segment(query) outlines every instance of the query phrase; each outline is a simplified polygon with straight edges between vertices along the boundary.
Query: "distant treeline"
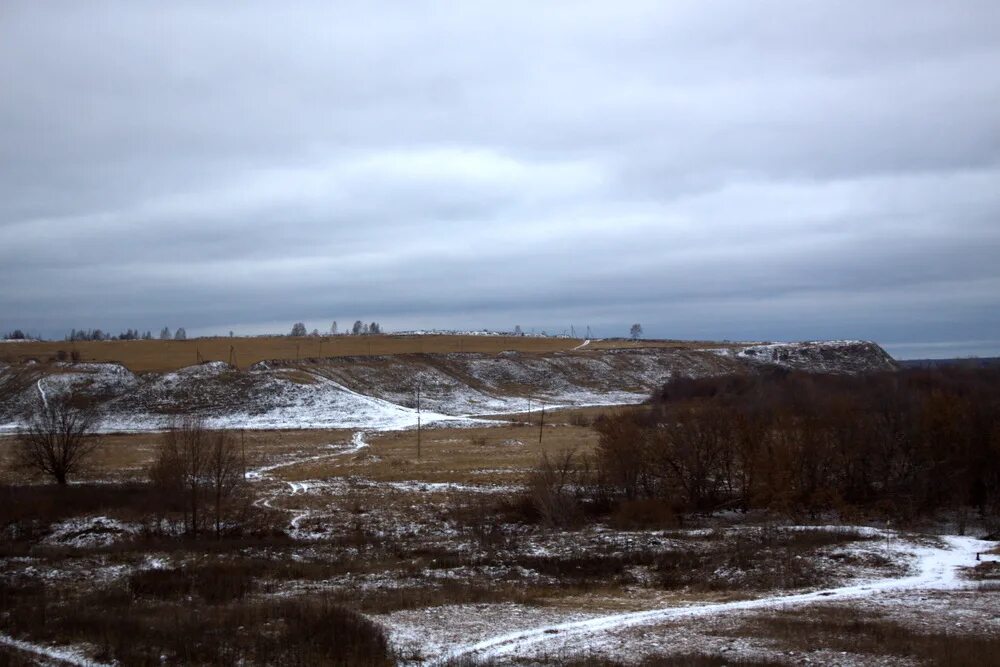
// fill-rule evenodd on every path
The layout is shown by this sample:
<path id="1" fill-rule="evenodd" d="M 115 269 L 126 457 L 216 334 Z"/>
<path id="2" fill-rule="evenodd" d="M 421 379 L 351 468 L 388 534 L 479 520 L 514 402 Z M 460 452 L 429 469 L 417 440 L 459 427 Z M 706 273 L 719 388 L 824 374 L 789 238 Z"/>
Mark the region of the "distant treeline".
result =
<path id="1" fill-rule="evenodd" d="M 154 336 L 150 330 L 140 334 L 140 330 L 128 329 L 116 335 L 99 329 L 74 329 L 65 337 L 65 341 L 78 342 L 88 341 L 133 340 L 153 340 Z M 173 335 L 168 327 L 164 327 L 160 332 L 159 339 L 164 340 L 187 340 L 185 328 L 178 328 Z"/>
<path id="2" fill-rule="evenodd" d="M 601 436 L 593 480 L 596 489 L 619 501 L 654 498 L 678 512 L 765 508 L 795 514 L 874 512 L 907 520 L 943 509 L 974 507 L 984 514 L 1000 512 L 1000 368 L 947 367 L 855 376 L 833 376 L 776 370 L 758 375 L 735 375 L 698 379 L 675 379 L 655 394 L 650 409 L 602 418 L 595 425 Z"/>
<path id="3" fill-rule="evenodd" d="M 908 368 L 937 368 L 951 366 L 974 367 L 1000 367 L 1000 357 L 969 357 L 965 358 L 933 359 L 922 359 L 896 360 L 901 367 Z"/>

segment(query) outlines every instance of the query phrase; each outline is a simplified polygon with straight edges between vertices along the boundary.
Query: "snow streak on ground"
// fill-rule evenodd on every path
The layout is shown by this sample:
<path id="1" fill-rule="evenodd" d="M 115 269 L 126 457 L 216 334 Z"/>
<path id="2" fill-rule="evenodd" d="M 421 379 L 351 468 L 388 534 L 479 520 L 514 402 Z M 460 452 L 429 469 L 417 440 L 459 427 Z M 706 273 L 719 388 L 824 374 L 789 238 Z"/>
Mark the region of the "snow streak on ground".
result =
<path id="1" fill-rule="evenodd" d="M 102 663 L 90 660 L 83 656 L 81 652 L 68 648 L 57 648 L 15 639 L 0 633 L 0 644 L 41 657 L 47 661 L 53 661 L 59 664 L 67 664 L 79 667 L 108 667 Z"/>
<path id="2" fill-rule="evenodd" d="M 48 402 L 46 394 L 42 386 L 42 380 L 41 378 L 36 382 L 37 389 L 44 406 L 45 410 L 48 410 Z"/>
<path id="3" fill-rule="evenodd" d="M 275 486 L 266 494 L 253 503 L 257 506 L 291 513 L 288 534 L 295 539 L 308 540 L 311 536 L 300 529 L 302 521 L 324 515 L 313 510 L 307 509 L 275 507 L 272 503 L 278 498 L 298 495 L 307 492 L 312 488 L 324 485 L 324 482 L 313 480 L 285 482 Z M 353 436 L 350 444 L 345 447 L 334 445 L 327 446 L 336 449 L 333 453 L 297 458 L 261 467 L 247 472 L 247 479 L 254 481 L 274 481 L 269 474 L 275 470 L 307 462 L 351 455 L 369 447 L 364 432 L 357 432 Z"/>
<path id="4" fill-rule="evenodd" d="M 961 588 L 964 584 L 958 577 L 958 568 L 974 566 L 977 554 L 994 548 L 997 544 L 966 537 L 943 537 L 946 547 L 916 547 L 898 544 L 894 548 L 900 556 L 916 557 L 915 575 L 859 583 L 842 587 L 791 595 L 776 596 L 742 601 L 674 607 L 601 616 L 504 633 L 472 644 L 450 649 L 429 664 L 440 665 L 457 658 L 468 657 L 493 659 L 529 655 L 544 641 L 548 652 L 553 652 L 555 646 L 566 651 L 584 651 L 598 643 L 602 634 L 633 627 L 653 625 L 667 621 L 680 620 L 745 611 L 805 605 L 812 603 L 863 598 L 887 592 L 912 589 L 935 590 Z M 996 556 L 984 556 L 996 560 Z"/>

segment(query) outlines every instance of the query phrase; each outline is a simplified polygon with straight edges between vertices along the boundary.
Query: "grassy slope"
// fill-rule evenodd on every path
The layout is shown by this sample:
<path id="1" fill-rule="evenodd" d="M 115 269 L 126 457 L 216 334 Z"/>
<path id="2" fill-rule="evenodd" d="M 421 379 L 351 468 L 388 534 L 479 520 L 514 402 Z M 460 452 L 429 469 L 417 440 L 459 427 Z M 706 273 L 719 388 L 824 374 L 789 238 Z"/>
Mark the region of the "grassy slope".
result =
<path id="1" fill-rule="evenodd" d="M 291 337 L 287 336 L 199 338 L 185 341 L 163 341 L 29 342 L 4 345 L 0 350 L 0 361 L 16 362 L 32 359 L 44 361 L 54 358 L 61 349 L 68 354 L 75 350 L 85 362 L 120 362 L 134 372 L 165 372 L 207 361 L 232 361 L 241 369 L 263 360 L 289 360 L 328 357 L 430 353 L 470 352 L 493 354 L 508 350 L 543 353 L 570 350 L 580 345 L 583 340 L 566 338 L 456 335 L 377 335 L 373 336 L 347 336 Z M 595 349 L 635 347 L 708 347 L 711 343 L 671 341 L 634 341 L 615 340 L 592 342 L 588 347 Z"/>

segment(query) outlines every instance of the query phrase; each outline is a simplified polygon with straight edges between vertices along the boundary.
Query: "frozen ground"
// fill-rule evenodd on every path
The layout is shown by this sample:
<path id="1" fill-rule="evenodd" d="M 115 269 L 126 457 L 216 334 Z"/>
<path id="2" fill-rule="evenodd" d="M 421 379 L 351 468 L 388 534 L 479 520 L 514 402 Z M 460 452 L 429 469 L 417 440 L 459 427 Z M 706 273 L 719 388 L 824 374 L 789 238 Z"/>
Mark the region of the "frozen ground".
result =
<path id="1" fill-rule="evenodd" d="M 252 551 L 248 558 L 278 558 L 312 564 L 350 562 L 356 565 L 323 578 L 271 582 L 264 594 L 278 596 L 333 594 L 354 601 L 388 593 L 423 596 L 464 586 L 548 589 L 547 596 L 528 604 L 505 600 L 457 604 L 422 603 L 396 612 L 370 614 L 383 625 L 404 664 L 443 664 L 453 658 L 474 658 L 513 664 L 553 664 L 572 656 L 594 655 L 630 660 L 687 647 L 726 655 L 775 657 L 758 641 L 710 632 L 720 625 L 757 614 L 835 604 L 854 609 L 882 608 L 917 619 L 930 606 L 959 620 L 977 612 L 996 615 L 990 603 L 966 597 L 973 589 L 958 573 L 997 544 L 964 537 L 923 537 L 866 527 L 820 526 L 735 526 L 666 531 L 620 531 L 600 525 L 573 531 L 535 529 L 516 525 L 502 526 L 506 541 L 487 550 L 481 538 L 448 517 L 457 502 L 487 493 L 516 491 L 484 485 L 333 478 L 290 480 L 281 477 L 291 466 L 365 455 L 372 447 L 363 431 L 347 439 L 275 459 L 250 471 L 260 506 L 277 514 L 296 544 L 282 552 Z M 824 585 L 804 589 L 778 590 L 741 589 L 739 572 L 712 574 L 735 585 L 731 590 L 667 590 L 648 577 L 653 571 L 638 565 L 604 583 L 590 583 L 577 589 L 544 564 L 635 554 L 655 555 L 690 549 L 714 549 L 736 535 L 754 535 L 763 531 L 775 536 L 821 531 L 844 534 L 844 541 L 803 553 L 823 576 Z M 138 569 L 178 567 L 178 560 L 196 563 L 201 554 L 139 552 L 121 557 L 101 549 L 113 544 L 122 549 L 135 534 L 134 525 L 108 515 L 66 519 L 52 525 L 39 545 L 72 549 L 73 554 L 49 561 L 38 555 L 0 561 L 0 577 L 38 578 L 66 590 L 81 586 L 116 585 Z M 0 634 L 2 644 L 54 664 L 95 665 L 89 647 L 54 647 Z M 330 541 L 353 524 L 373 542 L 367 547 Z M 366 508 L 361 516 L 349 507 L 354 501 Z M 984 620 L 976 630 L 990 632 Z"/>
<path id="2" fill-rule="evenodd" d="M 781 609 L 812 604 L 878 598 L 884 603 L 888 595 L 909 591 L 938 591 L 973 587 L 958 576 L 959 569 L 975 566 L 977 554 L 995 547 L 996 543 L 955 536 L 944 537 L 941 546 L 916 546 L 893 535 L 886 535 L 896 538 L 891 541 L 893 556 L 909 560 L 911 572 L 905 576 L 854 582 L 849 585 L 796 594 L 771 596 L 722 603 L 694 604 L 607 615 L 591 614 L 581 611 L 553 614 L 548 610 L 511 605 L 480 605 L 397 613 L 384 619 L 402 655 L 420 656 L 420 663 L 439 665 L 464 657 L 493 660 L 532 661 L 551 656 L 606 654 L 615 656 L 624 636 L 636 628 L 758 610 Z M 513 625 L 521 628 L 492 635 L 493 629 Z M 997 556 L 981 556 L 995 561 Z M 469 643 L 470 636 L 479 638 Z"/>

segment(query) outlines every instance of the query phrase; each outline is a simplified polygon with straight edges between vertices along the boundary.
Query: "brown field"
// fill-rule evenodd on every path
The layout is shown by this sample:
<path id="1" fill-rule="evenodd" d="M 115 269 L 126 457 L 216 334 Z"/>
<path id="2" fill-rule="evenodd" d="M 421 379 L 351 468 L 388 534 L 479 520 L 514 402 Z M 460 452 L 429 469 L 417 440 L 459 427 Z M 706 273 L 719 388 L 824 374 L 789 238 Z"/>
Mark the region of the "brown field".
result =
<path id="1" fill-rule="evenodd" d="M 274 471 L 275 478 L 290 481 L 331 477 L 360 476 L 378 481 L 452 482 L 466 484 L 511 484 L 523 481 L 526 472 L 536 466 L 544 451 L 552 454 L 571 448 L 583 456 L 591 454 L 597 442 L 597 433 L 587 425 L 597 415 L 614 411 L 608 408 L 582 408 L 546 413 L 541 443 L 539 443 L 539 413 L 532 413 L 529 424 L 524 415 L 506 417 L 516 422 L 476 428 L 424 428 L 421 434 L 421 458 L 416 455 L 417 434 L 415 430 L 368 434 L 370 447 L 355 457 L 334 457 L 290 465 Z M 349 444 L 354 430 L 290 430 L 286 431 L 246 431 L 235 435 L 243 441 L 249 468 L 290 460 L 321 456 L 329 452 L 328 445 Z M 163 437 L 160 433 L 102 435 L 102 444 L 84 472 L 76 477 L 80 481 L 112 480 L 119 481 L 142 481 Z M 22 479 L 22 473 L 12 470 L 8 464 L 15 436 L 0 437 L 0 483 L 15 483 Z"/>
<path id="2" fill-rule="evenodd" d="M 98 341 L 76 342 L 55 341 L 12 343 L 0 347 L 0 361 L 13 362 L 55 360 L 61 350 L 68 356 L 77 351 L 82 362 L 119 362 L 134 372 L 166 372 L 208 361 L 226 361 L 242 369 L 262 360 L 295 360 L 312 358 L 427 353 L 471 352 L 493 354 L 510 350 L 531 353 L 544 353 L 571 350 L 584 341 L 571 338 L 456 335 L 385 335 L 357 336 L 342 335 L 338 336 L 297 337 L 281 336 L 253 337 L 219 337 L 197 338 L 184 341 Z M 646 347 L 693 348 L 716 347 L 724 344 L 692 341 L 642 341 L 608 340 L 591 342 L 586 349 L 608 349 Z"/>

